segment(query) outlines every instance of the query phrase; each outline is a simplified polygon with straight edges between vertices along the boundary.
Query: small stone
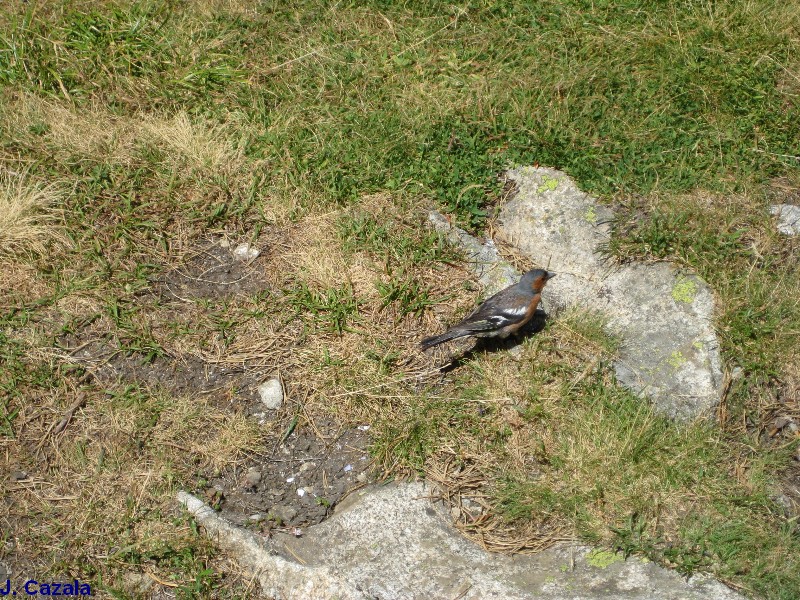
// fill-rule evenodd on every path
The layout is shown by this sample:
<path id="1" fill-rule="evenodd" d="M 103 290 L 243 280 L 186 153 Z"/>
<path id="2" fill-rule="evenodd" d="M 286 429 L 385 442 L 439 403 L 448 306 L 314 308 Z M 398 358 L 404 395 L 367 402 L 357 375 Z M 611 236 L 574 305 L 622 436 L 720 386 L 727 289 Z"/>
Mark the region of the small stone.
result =
<path id="1" fill-rule="evenodd" d="M 458 507 L 454 506 L 451 509 L 451 515 L 454 520 L 456 520 L 460 519 L 461 515 L 461 511 Z"/>
<path id="2" fill-rule="evenodd" d="M 791 499 L 785 494 L 780 494 L 772 498 L 788 515 L 793 511 L 794 505 Z"/>
<path id="3" fill-rule="evenodd" d="M 23 471 L 16 470 L 11 472 L 10 477 L 11 481 L 14 482 L 21 481 L 27 479 L 28 477 L 27 473 Z"/>
<path id="4" fill-rule="evenodd" d="M 778 430 L 785 428 L 788 424 L 792 422 L 791 418 L 783 416 L 776 418 L 774 422 L 774 428 Z"/>
<path id="5" fill-rule="evenodd" d="M 481 512 L 482 508 L 481 504 L 469 498 L 462 498 L 461 503 L 463 507 L 472 511 L 476 511 Z"/>
<path id="6" fill-rule="evenodd" d="M 785 204 L 775 205 L 770 208 L 770 213 L 778 217 L 777 228 L 779 232 L 785 235 L 790 236 L 800 235 L 800 206 Z"/>
<path id="7" fill-rule="evenodd" d="M 260 483 L 262 477 L 262 473 L 259 469 L 255 467 L 251 467 L 248 471 L 246 475 L 246 480 L 249 485 L 255 487 Z"/>
<path id="8" fill-rule="evenodd" d="M 263 404 L 270 410 L 277 410 L 281 408 L 284 398 L 282 385 L 279 379 L 273 378 L 261 384 L 258 388 L 258 393 Z"/>
<path id="9" fill-rule="evenodd" d="M 259 523 L 265 520 L 265 515 L 261 513 L 256 513 L 249 516 L 248 519 L 251 523 Z"/>
<path id="10" fill-rule="evenodd" d="M 366 473 L 362 472 L 357 475 L 356 480 L 360 483 L 366 483 L 367 481 L 367 477 Z"/>
<path id="11" fill-rule="evenodd" d="M 226 239 L 221 239 L 219 243 L 220 247 L 226 249 L 230 247 L 230 241 Z"/>
<path id="12" fill-rule="evenodd" d="M 136 573 L 124 573 L 123 580 L 128 589 L 138 595 L 148 595 L 155 582 L 147 575 Z"/>
<path id="13" fill-rule="evenodd" d="M 278 519 L 283 523 L 288 523 L 297 516 L 298 512 L 296 509 L 290 506 L 277 505 L 272 507 L 270 511 L 270 515 L 274 518 Z"/>
<path id="14" fill-rule="evenodd" d="M 314 469 L 316 465 L 315 464 L 315 463 L 309 461 L 302 464 L 299 468 L 299 473 L 302 473 L 301 474 Z"/>
<path id="15" fill-rule="evenodd" d="M 246 262 L 251 261 L 258 257 L 260 254 L 260 250 L 252 246 L 248 243 L 242 243 L 233 250 L 233 255 L 235 259 Z"/>

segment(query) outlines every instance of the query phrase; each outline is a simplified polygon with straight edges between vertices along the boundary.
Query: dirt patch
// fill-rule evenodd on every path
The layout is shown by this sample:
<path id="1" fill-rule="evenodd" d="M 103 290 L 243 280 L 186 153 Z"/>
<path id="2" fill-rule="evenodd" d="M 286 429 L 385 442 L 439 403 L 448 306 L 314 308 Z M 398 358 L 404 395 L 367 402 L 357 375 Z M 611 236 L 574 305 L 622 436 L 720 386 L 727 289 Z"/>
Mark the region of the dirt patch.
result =
<path id="1" fill-rule="evenodd" d="M 162 296 L 167 299 L 187 300 L 203 298 L 211 299 L 228 297 L 237 294 L 254 294 L 270 288 L 263 276 L 264 253 L 266 249 L 259 244 L 230 244 L 226 239 L 200 244 L 200 249 L 184 256 L 181 265 L 166 273 L 156 284 Z"/>
<path id="2" fill-rule="evenodd" d="M 366 472 L 371 464 L 367 451 L 368 437 L 364 427 L 340 430 L 334 422 L 315 426 L 316 431 L 309 428 L 291 434 L 282 444 L 279 439 L 266 445 L 271 451 L 270 456 L 262 458 L 244 468 L 215 479 L 205 493 L 206 499 L 220 507 L 222 515 L 234 523 L 253 526 L 264 533 L 275 527 L 302 527 L 317 524 L 326 518 L 337 504 L 351 491 L 366 484 L 369 478 Z"/>
<path id="3" fill-rule="evenodd" d="M 83 343 L 80 337 L 71 334 L 60 339 L 63 348 L 76 348 L 72 354 L 72 359 L 89 367 L 94 378 L 103 385 L 112 386 L 119 382 L 135 383 L 154 389 L 163 389 L 177 395 L 208 394 L 220 400 L 235 398 L 247 406 L 258 400 L 257 387 L 267 375 L 249 368 L 206 363 L 199 359 L 189 356 L 174 359 L 169 357 L 160 357 L 149 360 L 141 353 L 128 353 L 109 341 L 99 339 Z"/>
<path id="4" fill-rule="evenodd" d="M 95 380 L 110 389 L 121 382 L 165 390 L 174 395 L 191 397 L 200 394 L 206 395 L 221 408 L 242 412 L 265 427 L 266 433 L 262 453 L 243 464 L 221 473 L 208 473 L 196 481 L 201 495 L 227 518 L 240 525 L 249 525 L 262 532 L 275 528 L 308 526 L 324 521 L 336 504 L 351 491 L 368 483 L 371 461 L 367 451 L 369 427 L 344 428 L 332 420 L 317 423 L 303 422 L 282 410 L 269 410 L 261 403 L 257 387 L 268 376 L 264 370 L 207 363 L 194 357 L 171 358 L 161 357 L 147 362 L 138 354 L 127 355 L 106 339 L 81 344 L 80 338 L 71 334 L 61 340 L 64 347 L 81 347 L 72 355 L 74 360 L 90 365 Z"/>

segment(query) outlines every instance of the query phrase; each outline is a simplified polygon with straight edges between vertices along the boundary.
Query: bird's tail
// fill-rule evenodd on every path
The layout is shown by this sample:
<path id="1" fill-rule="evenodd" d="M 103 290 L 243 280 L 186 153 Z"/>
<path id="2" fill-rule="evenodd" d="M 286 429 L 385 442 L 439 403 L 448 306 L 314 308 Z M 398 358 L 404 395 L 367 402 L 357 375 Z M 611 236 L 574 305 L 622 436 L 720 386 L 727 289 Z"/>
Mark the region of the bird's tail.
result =
<path id="1" fill-rule="evenodd" d="M 455 327 L 438 336 L 434 336 L 423 339 L 420 343 L 420 347 L 423 351 L 434 346 L 456 338 L 465 336 L 470 334 L 470 331 L 460 328 Z"/>

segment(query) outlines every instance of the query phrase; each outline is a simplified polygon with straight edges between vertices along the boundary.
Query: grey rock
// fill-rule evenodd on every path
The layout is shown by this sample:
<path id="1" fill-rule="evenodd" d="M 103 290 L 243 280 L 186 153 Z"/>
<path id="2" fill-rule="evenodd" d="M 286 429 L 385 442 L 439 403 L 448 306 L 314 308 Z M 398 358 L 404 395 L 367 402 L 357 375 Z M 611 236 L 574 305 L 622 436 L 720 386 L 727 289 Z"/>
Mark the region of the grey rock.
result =
<path id="1" fill-rule="evenodd" d="M 668 263 L 620 265 L 602 256 L 598 249 L 609 240 L 613 212 L 579 190 L 571 179 L 561 172 L 546 168 L 520 168 L 507 174 L 518 185 L 518 193 L 501 210 L 499 217 L 500 233 L 536 263 L 558 274 L 543 292 L 543 307 L 552 314 L 568 307 L 600 312 L 607 317 L 607 330 L 621 340 L 621 350 L 614 366 L 619 381 L 631 389 L 650 398 L 659 412 L 681 420 L 711 415 L 721 396 L 723 382 L 719 344 L 711 322 L 714 304 L 711 291 L 701 279 Z"/>
<path id="2" fill-rule="evenodd" d="M 429 214 L 429 219 L 435 230 L 445 235 L 449 243 L 462 249 L 484 288 L 487 297 L 517 282 L 520 276 L 513 266 L 501 258 L 491 239 L 484 244 L 462 229 L 452 226 L 446 217 L 434 211 Z"/>
<path id="3" fill-rule="evenodd" d="M 329 520 L 305 530 L 300 538 L 278 532 L 269 540 L 262 540 L 243 529 L 233 527 L 198 499 L 181 492 L 178 498 L 222 548 L 230 552 L 243 568 L 257 577 L 265 594 L 279 600 L 300 598 L 312 600 L 333 598 L 352 599 L 411 600 L 419 598 L 481 600 L 489 598 L 559 600 L 671 600 L 678 598 L 685 600 L 740 600 L 744 598 L 711 578 L 696 575 L 688 580 L 677 574 L 635 557 L 625 560 L 614 554 L 597 561 L 588 547 L 563 545 L 532 556 L 492 555 L 465 539 L 450 524 L 449 510 L 426 499 L 431 493 L 422 483 L 401 483 L 369 488 L 348 496 Z"/>
<path id="4" fill-rule="evenodd" d="M 195 497 L 184 492 L 179 492 L 178 499 L 205 529 L 207 534 L 216 541 L 219 547 L 237 559 L 241 565 L 257 578 L 262 587 L 263 595 L 280 600 L 310 600 L 336 597 L 342 600 L 365 600 L 365 596 L 352 585 L 334 574 L 330 568 L 306 565 L 275 555 L 267 541 L 244 529 L 235 527 L 217 515 L 211 508 Z"/>
<path id="5" fill-rule="evenodd" d="M 281 408 L 284 398 L 282 385 L 279 379 L 274 378 L 262 383 L 257 389 L 262 403 L 270 410 L 277 410 Z"/>
<path id="6" fill-rule="evenodd" d="M 278 519 L 284 523 L 289 523 L 297 516 L 298 512 L 293 506 L 276 505 L 270 510 L 270 514 Z"/>
<path id="7" fill-rule="evenodd" d="M 785 235 L 790 236 L 800 235 L 800 206 L 785 204 L 770 206 L 770 213 L 778 217 L 777 224 L 777 228 L 779 232 Z"/>
<path id="8" fill-rule="evenodd" d="M 259 523 L 265 520 L 266 516 L 262 513 L 256 513 L 254 514 L 253 514 L 248 517 L 248 521 L 252 523 Z"/>
<path id="9" fill-rule="evenodd" d="M 262 473 L 259 469 L 255 467 L 251 467 L 248 471 L 245 477 L 247 482 L 251 486 L 257 486 L 260 482 L 262 477 Z"/>

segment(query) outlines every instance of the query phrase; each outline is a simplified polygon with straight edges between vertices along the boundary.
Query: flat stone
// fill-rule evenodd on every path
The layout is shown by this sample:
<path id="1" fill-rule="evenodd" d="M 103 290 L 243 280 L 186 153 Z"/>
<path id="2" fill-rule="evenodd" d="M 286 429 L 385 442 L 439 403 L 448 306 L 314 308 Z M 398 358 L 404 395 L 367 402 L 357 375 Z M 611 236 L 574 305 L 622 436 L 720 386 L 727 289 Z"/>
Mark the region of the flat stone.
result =
<path id="1" fill-rule="evenodd" d="M 301 538 L 277 532 L 267 541 L 232 525 L 199 500 L 181 491 L 177 497 L 222 549 L 230 553 L 246 571 L 257 578 L 265 595 L 281 600 L 321 600 L 335 597 L 350 600 L 412 598 L 482 600 L 490 598 L 556 600 L 707 600 L 745 600 L 742 596 L 707 576 L 685 577 L 637 557 L 625 560 L 621 555 L 574 545 L 562 545 L 531 556 L 491 554 L 467 540 L 450 524 L 452 518 L 444 505 L 430 503 L 431 490 L 421 483 L 398 483 L 366 488 L 347 497 L 329 520 L 304 530 Z"/>
<path id="2" fill-rule="evenodd" d="M 613 212 L 577 188 L 573 181 L 561 171 L 545 168 L 521 168 L 507 173 L 518 186 L 518 193 L 502 207 L 499 217 L 499 233 L 538 264 L 558 274 L 543 291 L 543 309 L 552 314 L 569 307 L 602 313 L 607 319 L 607 331 L 622 341 L 615 369 L 618 380 L 627 387 L 650 398 L 658 412 L 683 421 L 711 415 L 721 396 L 723 379 L 718 339 L 712 325 L 714 302 L 710 288 L 693 273 L 666 262 L 619 264 L 601 254 L 598 249 L 610 239 Z"/>
<path id="3" fill-rule="evenodd" d="M 785 235 L 790 236 L 800 235 L 800 206 L 785 204 L 770 206 L 770 213 L 778 217 L 777 224 L 777 228 L 779 232 Z"/>

